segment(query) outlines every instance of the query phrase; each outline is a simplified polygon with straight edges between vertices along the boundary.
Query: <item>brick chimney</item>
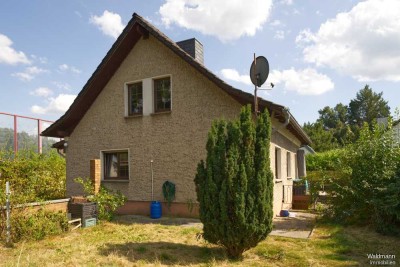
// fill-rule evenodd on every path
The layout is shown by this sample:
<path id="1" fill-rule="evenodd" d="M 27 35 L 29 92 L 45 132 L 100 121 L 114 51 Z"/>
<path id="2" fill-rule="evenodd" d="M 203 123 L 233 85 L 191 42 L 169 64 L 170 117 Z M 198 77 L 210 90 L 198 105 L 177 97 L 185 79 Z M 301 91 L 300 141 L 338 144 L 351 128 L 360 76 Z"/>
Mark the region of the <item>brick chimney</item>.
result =
<path id="1" fill-rule="evenodd" d="M 196 39 L 194 38 L 190 38 L 192 39 L 189 39 L 177 42 L 176 44 L 191 56 L 197 61 L 202 64 L 204 65 L 203 45 Z"/>

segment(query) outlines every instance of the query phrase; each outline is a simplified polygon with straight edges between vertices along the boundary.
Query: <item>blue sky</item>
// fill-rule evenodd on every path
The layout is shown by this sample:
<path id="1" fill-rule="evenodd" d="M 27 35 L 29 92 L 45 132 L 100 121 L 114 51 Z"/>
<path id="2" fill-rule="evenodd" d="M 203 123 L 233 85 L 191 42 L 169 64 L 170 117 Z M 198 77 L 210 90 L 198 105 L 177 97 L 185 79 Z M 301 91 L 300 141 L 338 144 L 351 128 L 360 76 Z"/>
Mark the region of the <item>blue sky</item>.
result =
<path id="1" fill-rule="evenodd" d="M 382 91 L 392 110 L 399 106 L 400 92 L 400 0 L 376 0 L 358 1 L 328 0 L 324 1 L 308 0 L 262 0 L 213 1 L 209 0 L 110 1 L 73 0 L 69 1 L 15 1 L 0 1 L 0 112 L 5 112 L 54 120 L 63 114 L 94 71 L 134 12 L 147 19 L 175 42 L 194 37 L 204 44 L 205 66 L 230 84 L 245 91 L 253 92 L 248 75 L 253 54 L 266 56 L 270 65 L 270 75 L 267 81 L 276 84 L 274 90 L 261 92 L 261 97 L 289 107 L 297 120 L 301 123 L 315 120 L 318 116 L 318 110 L 327 105 L 333 106 L 340 102 L 347 104 L 365 84 L 369 84 L 377 93 Z"/>

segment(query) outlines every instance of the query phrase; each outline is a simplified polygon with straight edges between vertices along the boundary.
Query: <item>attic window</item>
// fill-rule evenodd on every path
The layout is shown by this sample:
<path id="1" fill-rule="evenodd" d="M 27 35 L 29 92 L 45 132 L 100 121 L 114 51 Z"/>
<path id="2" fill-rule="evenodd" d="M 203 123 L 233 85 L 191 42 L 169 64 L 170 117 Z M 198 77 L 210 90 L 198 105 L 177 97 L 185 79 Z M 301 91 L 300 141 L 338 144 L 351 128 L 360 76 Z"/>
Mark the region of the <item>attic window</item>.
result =
<path id="1" fill-rule="evenodd" d="M 139 83 L 129 84 L 128 87 L 128 105 L 129 103 L 128 111 L 128 115 L 130 116 L 135 115 L 139 115 L 143 114 L 143 91 L 142 82 L 137 82 Z"/>
<path id="2" fill-rule="evenodd" d="M 167 78 L 155 79 L 154 82 L 154 110 L 157 114 L 157 112 L 162 112 L 171 111 L 171 82 L 170 77 L 165 77 Z"/>

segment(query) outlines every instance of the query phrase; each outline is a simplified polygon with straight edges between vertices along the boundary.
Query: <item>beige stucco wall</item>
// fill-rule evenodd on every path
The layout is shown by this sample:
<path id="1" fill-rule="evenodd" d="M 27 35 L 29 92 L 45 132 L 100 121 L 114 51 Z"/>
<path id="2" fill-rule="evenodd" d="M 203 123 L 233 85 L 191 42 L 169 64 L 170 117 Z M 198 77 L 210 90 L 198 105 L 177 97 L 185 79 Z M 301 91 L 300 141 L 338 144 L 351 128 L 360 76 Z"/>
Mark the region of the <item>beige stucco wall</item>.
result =
<path id="1" fill-rule="evenodd" d="M 138 201 L 147 201 L 151 199 L 151 179 L 150 160 L 154 159 L 154 191 L 156 200 L 163 200 L 161 188 L 164 181 L 169 180 L 176 184 L 176 202 L 196 201 L 195 187 L 193 181 L 198 161 L 205 158 L 205 145 L 208 130 L 213 120 L 217 118 L 233 119 L 237 116 L 241 107 L 236 101 L 207 79 L 187 63 L 151 36 L 146 40 L 141 40 L 137 43 L 77 126 L 69 138 L 67 152 L 67 195 L 82 194 L 81 187 L 72 181 L 77 177 L 88 177 L 90 170 L 90 159 L 99 159 L 102 151 L 124 149 L 129 150 L 130 173 L 129 182 L 103 182 L 108 187 L 119 190 L 127 196 L 129 200 Z M 172 113 L 125 118 L 124 93 L 124 83 L 134 81 L 171 74 L 172 106 Z M 299 142 L 291 133 L 284 129 L 280 129 L 283 135 L 288 137 L 286 143 L 276 136 L 282 135 L 277 133 L 273 134 L 272 141 L 283 147 L 287 147 L 291 152 L 296 153 L 296 145 L 291 142 Z M 286 178 L 276 184 L 274 210 L 279 212 L 282 201 L 282 184 L 291 184 Z M 271 166 L 274 171 L 274 160 L 271 156 Z M 294 168 L 295 157 L 293 153 L 292 168 Z M 271 151 L 274 151 L 274 145 L 271 145 Z M 282 162 L 284 167 L 285 160 L 283 156 Z M 287 167 L 282 168 L 284 174 Z"/>

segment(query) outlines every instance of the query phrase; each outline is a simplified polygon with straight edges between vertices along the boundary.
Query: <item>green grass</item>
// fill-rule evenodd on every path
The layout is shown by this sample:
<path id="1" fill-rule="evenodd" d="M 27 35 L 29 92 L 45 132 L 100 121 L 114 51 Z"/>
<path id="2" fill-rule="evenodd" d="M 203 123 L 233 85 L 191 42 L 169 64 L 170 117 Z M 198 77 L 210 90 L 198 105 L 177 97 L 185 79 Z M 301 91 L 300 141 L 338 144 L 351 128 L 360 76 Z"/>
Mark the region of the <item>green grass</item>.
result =
<path id="1" fill-rule="evenodd" d="M 195 227 L 170 226 L 151 224 L 130 224 L 104 223 L 97 226 L 72 232 L 38 241 L 21 242 L 11 249 L 0 246 L 0 266 L 73 266 L 200 266 L 358 266 L 369 265 L 366 253 L 395 254 L 396 258 L 400 258 L 400 239 L 381 235 L 368 228 L 350 227 L 344 227 L 332 224 L 317 224 L 312 236 L 309 240 L 270 236 L 254 248 L 244 253 L 244 258 L 240 261 L 232 261 L 227 258 L 224 250 L 217 246 L 211 245 L 195 236 L 202 231 Z"/>

